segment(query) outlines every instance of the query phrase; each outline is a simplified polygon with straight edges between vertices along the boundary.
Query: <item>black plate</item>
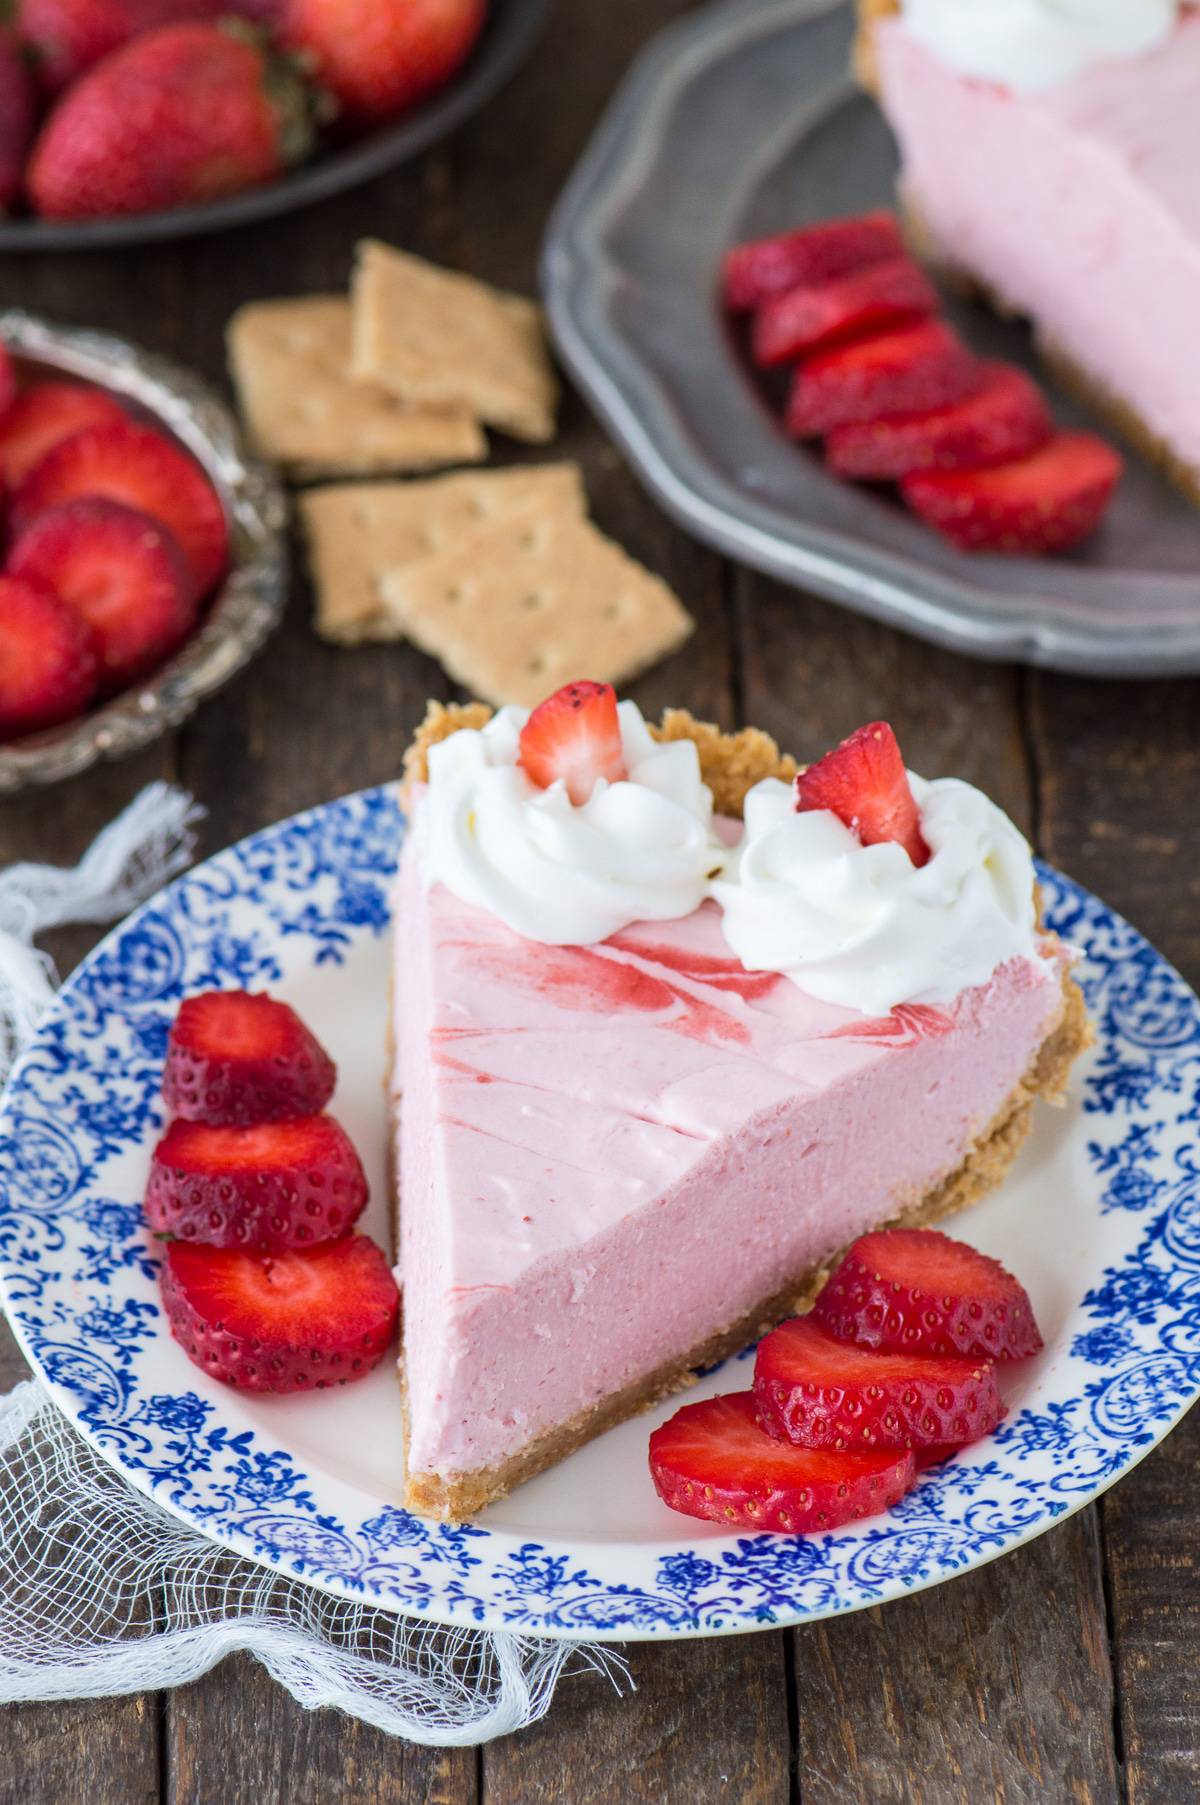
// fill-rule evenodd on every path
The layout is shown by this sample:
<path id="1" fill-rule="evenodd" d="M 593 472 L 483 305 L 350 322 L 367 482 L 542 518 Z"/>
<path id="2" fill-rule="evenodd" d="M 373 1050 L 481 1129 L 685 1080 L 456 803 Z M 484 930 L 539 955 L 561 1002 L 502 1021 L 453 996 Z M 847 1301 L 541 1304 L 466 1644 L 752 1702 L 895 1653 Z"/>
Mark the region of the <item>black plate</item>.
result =
<path id="1" fill-rule="evenodd" d="M 482 36 L 461 74 L 452 84 L 396 123 L 345 149 L 318 154 L 315 160 L 272 184 L 202 206 L 161 213 L 84 222 L 45 222 L 33 219 L 0 221 L 0 252 L 110 248 L 196 235 L 252 222 L 320 201 L 415 157 L 462 124 L 500 89 L 531 49 L 548 16 L 551 0 L 493 0 Z"/>

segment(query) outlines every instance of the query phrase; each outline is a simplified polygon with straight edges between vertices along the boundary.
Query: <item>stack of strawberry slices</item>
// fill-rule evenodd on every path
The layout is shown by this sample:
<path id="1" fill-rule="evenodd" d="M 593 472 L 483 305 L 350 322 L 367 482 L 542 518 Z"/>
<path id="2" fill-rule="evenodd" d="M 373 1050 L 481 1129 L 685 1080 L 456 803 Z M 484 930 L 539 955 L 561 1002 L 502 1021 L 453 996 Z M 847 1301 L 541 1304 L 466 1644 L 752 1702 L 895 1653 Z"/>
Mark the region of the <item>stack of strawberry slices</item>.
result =
<path id="1" fill-rule="evenodd" d="M 353 1230 L 369 1199 L 366 1179 L 355 1149 L 339 1123 L 323 1112 L 334 1091 L 337 1068 L 292 1008 L 265 995 L 213 991 L 184 1001 L 170 1034 L 163 1094 L 175 1118 L 155 1151 L 145 1201 L 145 1216 L 154 1233 L 169 1237 L 161 1277 L 163 1299 L 173 1334 L 195 1365 L 241 1390 L 278 1393 L 327 1388 L 361 1378 L 383 1359 L 395 1335 L 400 1299 L 384 1253 L 370 1238 Z"/>
<path id="2" fill-rule="evenodd" d="M 38 378 L 21 390 L 11 360 L 0 346 L 0 495 L 7 497 L 10 537 L 0 583 L 0 740 L 8 741 L 73 720 L 95 703 L 134 685 L 167 660 L 190 634 L 228 565 L 229 543 L 225 510 L 216 489 L 194 458 L 166 434 L 133 418 L 110 393 L 77 382 Z"/>
<path id="3" fill-rule="evenodd" d="M 1028 374 L 1011 364 L 978 360 L 941 317 L 938 292 L 906 253 L 895 218 L 882 210 L 743 244 L 727 253 L 723 270 L 724 299 L 730 312 L 750 315 L 750 354 L 762 370 L 793 366 L 784 424 L 795 439 L 824 438 L 827 465 L 837 476 L 898 484 L 906 505 L 961 550 L 1034 555 L 1067 550 L 1095 530 L 1109 505 L 1123 465 L 1113 448 L 1092 434 L 1056 431 L 1043 395 Z"/>
<path id="4" fill-rule="evenodd" d="M 996 1381 L 996 1364 L 1026 1358 L 1043 1347 L 1028 1295 L 1000 1263 L 937 1231 L 899 1228 L 870 1233 L 851 1245 L 807 1316 L 788 1321 L 764 1338 L 757 1349 L 752 1390 L 687 1405 L 650 1436 L 650 1469 L 658 1494 L 669 1506 L 687 1515 L 738 1527 L 794 1533 L 822 1532 L 891 1507 L 914 1486 L 917 1472 L 996 1429 L 1006 1412 Z"/>

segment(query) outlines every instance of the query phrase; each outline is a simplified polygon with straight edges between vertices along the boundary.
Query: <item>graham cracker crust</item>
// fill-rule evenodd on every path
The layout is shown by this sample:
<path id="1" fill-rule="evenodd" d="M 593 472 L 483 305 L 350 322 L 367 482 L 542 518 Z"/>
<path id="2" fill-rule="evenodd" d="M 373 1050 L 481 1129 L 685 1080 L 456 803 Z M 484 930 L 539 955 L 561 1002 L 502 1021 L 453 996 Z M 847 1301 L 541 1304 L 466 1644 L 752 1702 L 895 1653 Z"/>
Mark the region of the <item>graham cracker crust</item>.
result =
<path id="1" fill-rule="evenodd" d="M 1061 386 L 1159 471 L 1194 504 L 1200 506 L 1200 467 L 1182 458 L 1111 385 L 1087 369 L 1032 322 L 1041 360 Z M 915 256 L 935 267 L 943 278 L 961 290 L 982 298 L 999 314 L 1011 317 L 1017 312 L 999 293 L 955 261 L 947 247 L 939 243 L 910 195 L 900 193 L 900 210 L 906 238 Z M 852 52 L 853 71 L 861 86 L 878 99 L 879 89 L 873 30 L 880 19 L 900 13 L 902 0 L 858 0 L 858 28 Z"/>
<path id="2" fill-rule="evenodd" d="M 500 1466 L 450 1475 L 421 1472 L 407 1474 L 405 1504 L 416 1513 L 452 1522 L 467 1519 L 602 1433 L 695 1382 L 696 1371 L 733 1355 L 787 1318 L 808 1309 L 842 1250 L 834 1249 L 819 1263 L 808 1268 L 740 1319 L 714 1333 L 679 1360 L 672 1361 L 551 1429 Z M 1069 970 L 1063 976 L 1064 1009 L 1029 1069 L 1000 1112 L 954 1172 L 878 1226 L 926 1226 L 972 1206 L 1002 1181 L 1028 1133 L 1036 1099 L 1061 1104 L 1071 1065 L 1092 1039 L 1082 995 Z M 406 1447 L 409 1439 L 407 1389 L 400 1369 Z"/>

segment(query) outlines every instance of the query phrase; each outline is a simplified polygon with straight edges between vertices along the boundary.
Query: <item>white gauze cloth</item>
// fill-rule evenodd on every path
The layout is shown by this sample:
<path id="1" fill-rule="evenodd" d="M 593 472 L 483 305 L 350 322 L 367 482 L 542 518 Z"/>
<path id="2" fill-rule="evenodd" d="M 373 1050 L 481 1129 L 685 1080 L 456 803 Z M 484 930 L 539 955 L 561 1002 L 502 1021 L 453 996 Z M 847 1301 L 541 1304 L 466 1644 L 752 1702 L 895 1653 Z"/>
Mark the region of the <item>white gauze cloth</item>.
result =
<path id="1" fill-rule="evenodd" d="M 598 1647 L 468 1628 L 446 1629 L 328 1594 L 286 1574 L 232 1555 L 168 1513 L 106 1464 L 76 1432 L 35 1380 L 0 1398 L 0 1703 L 151 1692 L 197 1679 L 233 1651 L 249 1651 L 306 1709 L 333 1705 L 392 1734 L 437 1746 L 476 1744 L 522 1729 L 544 1715 L 567 1666 L 604 1671 L 617 1683 L 628 1672 L 619 1657 Z M 0 1075 L 4 1074 L 54 992 L 54 967 L 31 945 L 34 934 L 51 926 L 117 919 L 191 861 L 192 827 L 202 813 L 187 795 L 160 782 L 150 786 L 103 832 L 74 871 L 27 864 L 0 873 Z"/>

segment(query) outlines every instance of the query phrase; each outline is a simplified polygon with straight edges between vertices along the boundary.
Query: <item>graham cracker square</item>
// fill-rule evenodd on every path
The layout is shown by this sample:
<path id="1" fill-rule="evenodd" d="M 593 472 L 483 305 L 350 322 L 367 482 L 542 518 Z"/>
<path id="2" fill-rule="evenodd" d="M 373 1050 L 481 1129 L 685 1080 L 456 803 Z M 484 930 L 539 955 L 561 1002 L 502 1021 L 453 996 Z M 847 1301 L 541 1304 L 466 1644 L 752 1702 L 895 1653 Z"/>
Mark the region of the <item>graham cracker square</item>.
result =
<path id="1" fill-rule="evenodd" d="M 404 638 L 402 621 L 382 593 L 383 579 L 394 571 L 451 547 L 483 525 L 508 513 L 530 509 L 583 516 L 587 507 L 580 469 L 572 462 L 476 473 L 468 472 L 420 481 L 337 485 L 311 491 L 299 498 L 299 511 L 308 546 L 316 600 L 316 628 L 324 638 L 346 645 Z"/>
<path id="2" fill-rule="evenodd" d="M 374 381 L 411 403 L 460 407 L 516 438 L 541 444 L 554 436 L 558 387 L 549 358 L 540 308 L 528 299 L 503 292 L 464 274 L 446 270 L 370 239 L 360 245 L 352 286 L 353 329 L 352 369 L 357 378 Z"/>
<path id="3" fill-rule="evenodd" d="M 482 527 L 441 552 L 397 570 L 384 581 L 383 591 L 409 637 L 470 692 L 496 704 L 513 703 L 532 706 L 566 682 L 582 678 L 620 683 L 681 646 L 695 624 L 670 589 L 588 522 L 574 514 L 526 509 Z"/>
<path id="4" fill-rule="evenodd" d="M 351 379 L 351 312 L 348 298 L 330 295 L 257 302 L 242 307 L 231 319 L 226 333 L 229 364 L 247 430 L 259 454 L 285 465 L 296 478 L 424 470 L 457 463 L 482 461 L 487 455 L 486 435 L 469 409 L 463 406 L 408 403 L 380 385 Z"/>

